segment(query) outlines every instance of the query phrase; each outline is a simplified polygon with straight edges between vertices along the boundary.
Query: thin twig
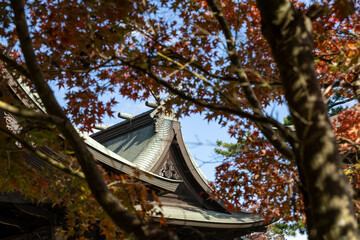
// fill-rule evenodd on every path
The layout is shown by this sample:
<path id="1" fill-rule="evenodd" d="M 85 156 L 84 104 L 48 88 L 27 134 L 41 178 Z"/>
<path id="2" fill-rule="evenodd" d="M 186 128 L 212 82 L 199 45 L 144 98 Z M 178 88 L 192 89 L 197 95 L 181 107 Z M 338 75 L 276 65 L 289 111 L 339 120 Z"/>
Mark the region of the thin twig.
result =
<path id="1" fill-rule="evenodd" d="M 51 115 L 42 113 L 41 112 L 37 112 L 33 110 L 26 109 L 22 109 L 15 107 L 0 100 L 0 109 L 2 110 L 24 118 L 37 120 L 50 122 L 56 124 L 62 124 L 64 120 L 56 116 Z"/>
<path id="2" fill-rule="evenodd" d="M 30 75 L 27 69 L 20 65 L 14 60 L 5 55 L 4 53 L 0 52 L 0 60 L 1 60 L 8 65 L 7 66 L 12 68 L 16 70 L 26 77 L 29 78 L 30 78 Z"/>
<path id="3" fill-rule="evenodd" d="M 344 142 L 348 143 L 353 146 L 356 150 L 358 152 L 360 152 L 360 145 L 357 143 L 349 139 L 344 137 L 340 137 L 340 139 Z"/>

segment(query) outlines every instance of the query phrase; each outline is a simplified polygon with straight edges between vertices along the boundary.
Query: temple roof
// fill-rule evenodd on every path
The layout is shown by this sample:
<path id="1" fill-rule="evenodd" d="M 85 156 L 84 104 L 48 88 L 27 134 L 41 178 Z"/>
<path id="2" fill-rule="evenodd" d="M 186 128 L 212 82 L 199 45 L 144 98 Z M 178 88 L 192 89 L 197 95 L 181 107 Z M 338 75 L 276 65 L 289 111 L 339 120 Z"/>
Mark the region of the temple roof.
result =
<path id="1" fill-rule="evenodd" d="M 176 207 L 170 207 L 166 206 L 162 208 L 164 215 L 167 220 L 168 224 L 178 224 L 184 225 L 201 227 L 222 228 L 230 229 L 231 228 L 246 228 L 263 225 L 263 219 L 259 217 L 254 216 L 250 213 L 228 214 L 209 210 L 199 209 L 184 209 Z"/>
<path id="2" fill-rule="evenodd" d="M 256 229 L 262 231 L 266 225 L 262 218 L 243 212 L 237 214 L 229 213 L 220 200 L 210 198 L 212 192 L 207 179 L 191 155 L 183 139 L 180 124 L 171 114 L 166 114 L 160 106 L 114 125 L 88 136 L 79 132 L 82 136 L 88 148 L 95 158 L 106 167 L 124 174 L 133 175 L 134 170 L 140 171 L 138 178 L 149 186 L 158 190 L 160 200 L 163 205 L 161 210 L 170 225 L 198 227 L 210 232 L 214 229 L 226 229 L 237 234 Z M 30 104 L 44 111 L 38 97 L 29 89 L 17 83 L 28 97 L 25 102 L 22 96 L 18 98 L 26 105 Z M 16 88 L 16 81 L 8 80 L 13 85 L 12 89 Z M 36 157 L 32 160 L 36 163 Z M 214 235 L 219 233 L 210 233 Z"/>
<path id="3" fill-rule="evenodd" d="M 91 135 L 91 137 L 98 141 L 107 148 L 136 165 L 140 169 L 148 171 L 152 168 L 166 148 L 171 143 L 172 133 L 172 119 L 164 116 L 160 117 L 156 113 L 157 110 L 152 110 L 139 115 L 132 119 L 120 123 L 110 127 L 107 129 Z"/>
<path id="4" fill-rule="evenodd" d="M 159 109 L 154 109 L 119 123 L 85 138 L 86 142 L 97 159 L 126 173 L 130 171 L 126 166 L 136 167 L 153 176 L 152 178 L 141 179 L 151 184 L 167 190 L 169 192 L 160 198 L 163 205 L 162 211 L 169 224 L 210 228 L 244 229 L 251 227 L 265 226 L 263 219 L 248 212 L 242 212 L 238 214 L 229 213 L 224 206 L 219 200 L 209 200 L 211 192 L 207 179 L 202 172 L 191 155 L 182 137 L 180 123 L 174 118 L 159 112 Z M 159 168 L 170 160 L 174 162 L 174 168 L 178 173 L 180 179 L 174 180 L 160 175 Z M 144 176 L 140 173 L 140 179 Z M 188 199 L 182 197 L 188 195 Z"/>

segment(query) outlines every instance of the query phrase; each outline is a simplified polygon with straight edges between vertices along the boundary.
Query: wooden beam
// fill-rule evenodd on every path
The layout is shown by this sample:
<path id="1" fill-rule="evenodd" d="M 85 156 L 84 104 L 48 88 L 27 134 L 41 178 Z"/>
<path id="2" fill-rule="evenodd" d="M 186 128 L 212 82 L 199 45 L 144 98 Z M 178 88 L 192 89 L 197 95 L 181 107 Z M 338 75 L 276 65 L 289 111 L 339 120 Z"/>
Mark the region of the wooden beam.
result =
<path id="1" fill-rule="evenodd" d="M 43 218 L 47 220 L 52 223 L 54 222 L 55 217 L 54 213 L 51 212 L 44 208 L 36 207 L 32 206 L 28 204 L 23 204 L 13 203 L 14 206 L 19 210 L 24 213 L 41 218 Z"/>
<path id="2" fill-rule="evenodd" d="M 19 229 L 23 232 L 27 232 L 28 230 L 27 223 L 12 218 L 1 216 L 0 217 L 0 224 L 11 226 L 15 227 Z"/>

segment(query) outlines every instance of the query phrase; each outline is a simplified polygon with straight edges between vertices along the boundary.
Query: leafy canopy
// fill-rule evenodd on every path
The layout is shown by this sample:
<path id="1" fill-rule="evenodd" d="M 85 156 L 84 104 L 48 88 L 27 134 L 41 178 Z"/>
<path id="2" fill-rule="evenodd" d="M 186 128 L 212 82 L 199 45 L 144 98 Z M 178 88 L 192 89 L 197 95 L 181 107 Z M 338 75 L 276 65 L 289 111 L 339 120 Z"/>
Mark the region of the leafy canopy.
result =
<path id="1" fill-rule="evenodd" d="M 225 34 L 206 1 L 164 1 L 111 1 L 72 1 L 68 0 L 48 1 L 35 0 L 27 2 L 26 11 L 35 51 L 48 82 L 66 90 L 65 112 L 82 131 L 90 131 L 96 123 L 101 123 L 105 115 L 113 116 L 113 106 L 118 103 L 117 95 L 136 100 L 156 99 L 168 108 L 174 108 L 178 117 L 200 112 L 207 121 L 218 121 L 220 125 L 228 127 L 228 133 L 238 141 L 235 145 L 219 143 L 226 150 L 217 150 L 227 159 L 218 167 L 214 186 L 216 196 L 224 200 L 230 210 L 250 210 L 264 215 L 267 219 L 300 220 L 305 218 L 297 167 L 287 150 L 292 143 L 285 138 L 280 138 L 282 142 L 270 142 L 272 134 L 280 135 L 288 130 L 262 110 L 267 106 L 284 104 L 284 93 L 277 68 L 269 47 L 261 32 L 260 14 L 254 0 L 223 1 L 219 2 L 224 17 L 227 22 L 231 41 Z M 322 10 L 319 17 L 313 17 L 313 8 L 300 1 L 292 1 L 299 11 L 313 18 L 315 66 L 324 99 L 331 104 L 333 100 L 347 102 L 360 98 L 355 84 L 358 80 L 360 23 L 357 15 L 360 1 L 338 0 L 321 0 Z M 352 156 L 344 167 L 354 187 L 359 188 L 358 162 L 360 113 L 357 108 L 348 108 L 338 113 L 333 125 L 339 141 L 342 154 Z M 11 58 L 25 67 L 12 20 L 13 13 L 6 2 L 0 2 L 1 20 L 1 50 L 10 54 Z M 71 198 L 72 191 L 61 181 L 61 187 Z M 234 66 L 234 56 L 241 67 L 240 73 Z M 8 180 L 14 184 L 22 185 L 24 181 Z M 265 124 L 270 124 L 270 130 L 263 132 Z M 172 93 L 163 103 L 162 96 Z M 28 80 L 17 72 L 15 76 Z M 48 185 L 46 192 L 55 187 Z"/>

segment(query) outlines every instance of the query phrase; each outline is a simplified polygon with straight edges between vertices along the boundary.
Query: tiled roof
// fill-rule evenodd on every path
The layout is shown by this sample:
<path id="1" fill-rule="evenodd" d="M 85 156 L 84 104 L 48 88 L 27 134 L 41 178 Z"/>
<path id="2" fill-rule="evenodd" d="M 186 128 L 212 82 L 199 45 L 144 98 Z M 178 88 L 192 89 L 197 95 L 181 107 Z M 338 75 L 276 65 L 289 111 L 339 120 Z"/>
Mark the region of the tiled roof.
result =
<path id="1" fill-rule="evenodd" d="M 265 225 L 262 218 L 256 217 L 244 212 L 236 215 L 227 213 L 225 209 L 216 200 L 211 203 L 206 198 L 200 197 L 200 193 L 209 193 L 210 189 L 206 178 L 192 157 L 185 144 L 182 138 L 179 124 L 174 118 L 158 113 L 158 108 L 139 115 L 134 118 L 122 122 L 90 136 L 81 134 L 90 151 L 96 159 L 105 165 L 126 174 L 133 174 L 136 169 L 141 169 L 143 173 L 139 175 L 139 179 L 156 187 L 172 193 L 178 193 L 178 190 L 185 195 L 191 193 L 194 198 L 202 207 L 197 206 L 189 208 L 188 202 L 184 201 L 183 204 L 171 205 L 171 201 L 164 205 L 162 211 L 170 224 L 181 225 L 188 225 L 202 227 L 206 226 L 216 228 L 248 228 L 261 226 Z M 172 141 L 176 141 L 175 147 L 181 156 L 179 161 L 186 175 L 187 180 L 174 180 L 163 177 L 151 172 L 150 171 L 169 149 Z M 30 98 L 31 93 L 23 89 Z M 187 192 L 183 189 L 188 188 Z M 208 210 L 215 209 L 216 211 Z"/>

